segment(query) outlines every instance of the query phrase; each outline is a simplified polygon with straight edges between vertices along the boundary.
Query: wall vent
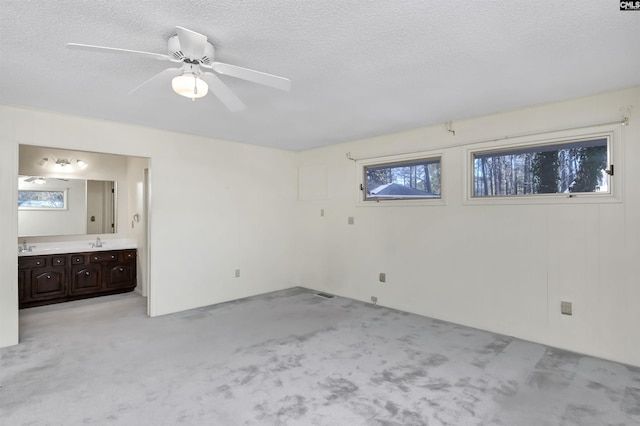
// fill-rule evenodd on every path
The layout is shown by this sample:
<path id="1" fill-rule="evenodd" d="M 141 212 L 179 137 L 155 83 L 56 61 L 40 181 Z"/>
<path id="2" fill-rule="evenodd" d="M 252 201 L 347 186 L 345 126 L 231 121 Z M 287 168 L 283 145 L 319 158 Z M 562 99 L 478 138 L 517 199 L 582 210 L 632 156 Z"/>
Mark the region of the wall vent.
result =
<path id="1" fill-rule="evenodd" d="M 320 293 L 315 293 L 316 296 L 326 299 L 332 299 L 336 296 L 327 293 L 319 292 Z"/>

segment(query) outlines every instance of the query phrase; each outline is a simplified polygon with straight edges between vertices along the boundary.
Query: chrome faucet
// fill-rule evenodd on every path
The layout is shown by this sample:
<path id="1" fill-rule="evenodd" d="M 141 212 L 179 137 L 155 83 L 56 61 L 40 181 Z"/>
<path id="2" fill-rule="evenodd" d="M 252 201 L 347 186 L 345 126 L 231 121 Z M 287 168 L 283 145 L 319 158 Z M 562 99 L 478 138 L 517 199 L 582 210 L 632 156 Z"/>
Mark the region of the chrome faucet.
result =
<path id="1" fill-rule="evenodd" d="M 27 244 L 26 240 L 23 240 L 23 242 L 21 246 L 19 246 L 19 251 L 20 253 L 25 252 L 31 252 L 32 250 L 35 246 L 27 246 Z"/>
<path id="2" fill-rule="evenodd" d="M 98 236 L 95 242 L 91 242 L 88 244 L 92 247 L 91 248 L 101 247 L 104 245 Z"/>

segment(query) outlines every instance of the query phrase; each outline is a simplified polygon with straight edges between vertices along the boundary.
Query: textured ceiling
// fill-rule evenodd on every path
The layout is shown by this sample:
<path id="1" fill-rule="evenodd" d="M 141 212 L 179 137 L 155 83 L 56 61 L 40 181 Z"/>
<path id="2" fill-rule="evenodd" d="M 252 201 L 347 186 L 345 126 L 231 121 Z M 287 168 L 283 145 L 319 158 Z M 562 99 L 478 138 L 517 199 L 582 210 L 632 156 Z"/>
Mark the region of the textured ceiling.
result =
<path id="1" fill-rule="evenodd" d="M 325 0 L 166 0 L 160 1 L 0 0 L 0 103 L 69 113 L 236 141 L 295 150 L 300 150 L 594 93 L 640 84 L 640 12 L 620 12 L 618 2 L 597 0 L 568 1 L 546 0 L 529 1 Z M 193 102 L 171 92 L 170 83 L 148 86 L 129 96 L 127 92 L 171 64 L 151 59 L 65 49 L 65 44 L 71 42 L 166 53 L 166 41 L 179 25 L 206 35 L 216 48 L 216 60 L 291 78 L 293 91 L 287 93 L 229 77 L 222 78 L 249 108 L 232 114 L 212 95 Z"/>

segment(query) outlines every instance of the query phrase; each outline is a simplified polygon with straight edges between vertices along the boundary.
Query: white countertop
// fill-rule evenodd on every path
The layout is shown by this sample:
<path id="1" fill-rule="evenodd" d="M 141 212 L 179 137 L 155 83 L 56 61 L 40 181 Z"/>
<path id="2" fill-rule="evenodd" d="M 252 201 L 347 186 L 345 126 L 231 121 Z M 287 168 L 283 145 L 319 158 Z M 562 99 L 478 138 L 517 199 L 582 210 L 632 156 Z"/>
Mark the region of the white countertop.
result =
<path id="1" fill-rule="evenodd" d="M 29 244 L 26 246 L 31 247 L 31 251 L 19 251 L 18 256 L 33 256 L 55 254 L 83 252 L 104 251 L 112 250 L 133 249 L 137 248 L 137 241 L 130 239 L 101 239 L 102 243 L 102 247 L 91 247 L 92 243 L 95 243 L 95 240 L 89 241 L 85 240 L 81 241 L 50 242 Z M 22 247 L 20 244 L 18 247 Z"/>

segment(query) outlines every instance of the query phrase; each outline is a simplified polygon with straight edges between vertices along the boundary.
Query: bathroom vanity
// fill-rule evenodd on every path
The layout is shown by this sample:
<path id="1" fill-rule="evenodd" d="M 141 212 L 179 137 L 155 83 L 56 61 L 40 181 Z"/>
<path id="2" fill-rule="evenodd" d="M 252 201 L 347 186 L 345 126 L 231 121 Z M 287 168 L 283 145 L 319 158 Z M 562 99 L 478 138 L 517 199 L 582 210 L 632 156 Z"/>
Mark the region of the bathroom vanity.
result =
<path id="1" fill-rule="evenodd" d="M 26 308 L 111 294 L 133 291 L 136 286 L 136 247 L 117 248 L 106 243 L 104 247 L 87 249 L 86 251 L 72 251 L 65 247 L 43 248 L 20 252 L 18 260 L 18 274 L 19 308 Z"/>

